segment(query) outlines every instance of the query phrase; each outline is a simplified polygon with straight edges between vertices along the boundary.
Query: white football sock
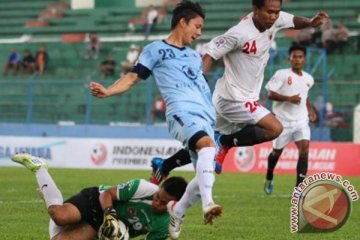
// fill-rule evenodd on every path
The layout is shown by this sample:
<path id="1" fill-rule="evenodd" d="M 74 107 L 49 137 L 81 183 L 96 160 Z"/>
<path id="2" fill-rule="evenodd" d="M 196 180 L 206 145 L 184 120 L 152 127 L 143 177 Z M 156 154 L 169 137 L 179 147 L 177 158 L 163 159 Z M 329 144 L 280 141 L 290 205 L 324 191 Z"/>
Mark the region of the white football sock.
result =
<path id="1" fill-rule="evenodd" d="M 181 199 L 179 200 L 175 206 L 175 214 L 179 217 L 183 217 L 188 208 L 190 207 L 197 202 L 201 198 L 199 189 L 198 184 L 196 178 L 193 178 L 188 184 L 185 192 Z"/>
<path id="2" fill-rule="evenodd" d="M 63 203 L 63 199 L 62 195 L 60 191 L 57 187 L 55 183 L 45 167 L 41 166 L 39 170 L 35 172 L 36 179 L 41 192 L 42 192 L 47 208 L 52 205 L 62 205 Z"/>
<path id="3" fill-rule="evenodd" d="M 52 239 L 64 229 L 66 227 L 62 227 L 57 225 L 56 224 L 50 217 L 49 226 L 49 233 L 50 239 Z"/>
<path id="4" fill-rule="evenodd" d="M 201 196 L 203 207 L 209 204 L 209 203 L 213 203 L 212 192 L 213 185 L 215 181 L 214 170 L 214 164 L 213 164 L 215 156 L 215 147 L 205 147 L 207 148 L 202 148 L 198 153 L 198 159 L 196 165 L 196 177 L 198 184 Z"/>

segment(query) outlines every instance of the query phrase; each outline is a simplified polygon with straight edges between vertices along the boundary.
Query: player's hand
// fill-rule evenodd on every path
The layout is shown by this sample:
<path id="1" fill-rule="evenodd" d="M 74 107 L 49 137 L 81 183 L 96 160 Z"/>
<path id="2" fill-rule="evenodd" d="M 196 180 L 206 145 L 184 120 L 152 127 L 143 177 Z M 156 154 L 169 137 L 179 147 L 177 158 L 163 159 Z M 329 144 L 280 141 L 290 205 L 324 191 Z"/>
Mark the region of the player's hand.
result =
<path id="1" fill-rule="evenodd" d="M 309 115 L 309 119 L 311 123 L 312 121 L 312 123 L 316 121 L 318 117 L 316 112 L 312 110 Z"/>
<path id="2" fill-rule="evenodd" d="M 329 17 L 327 13 L 322 11 L 318 13 L 311 19 L 311 26 L 313 27 L 317 27 L 325 23 Z"/>
<path id="3" fill-rule="evenodd" d="M 103 222 L 99 230 L 99 234 L 104 237 L 108 238 L 112 238 L 115 235 L 114 232 L 116 230 L 114 226 L 115 225 L 114 222 L 118 222 L 117 217 L 115 209 L 112 208 L 108 208 L 104 210 L 104 217 Z"/>
<path id="4" fill-rule="evenodd" d="M 294 95 L 290 97 L 289 97 L 288 101 L 293 104 L 295 104 L 299 105 L 301 101 L 301 99 L 300 94 L 296 94 L 298 95 Z"/>
<path id="5" fill-rule="evenodd" d="M 100 84 L 95 82 L 91 82 L 89 85 L 91 90 L 92 95 L 99 98 L 105 98 L 111 95 L 109 93 L 108 91 L 105 87 Z"/>

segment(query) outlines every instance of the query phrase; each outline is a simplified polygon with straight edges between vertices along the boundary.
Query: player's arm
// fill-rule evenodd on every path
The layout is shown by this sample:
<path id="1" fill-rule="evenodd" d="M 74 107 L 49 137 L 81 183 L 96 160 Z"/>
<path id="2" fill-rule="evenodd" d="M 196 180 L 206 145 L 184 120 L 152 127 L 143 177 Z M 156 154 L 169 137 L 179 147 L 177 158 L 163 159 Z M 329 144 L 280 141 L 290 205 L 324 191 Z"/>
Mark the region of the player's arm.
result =
<path id="1" fill-rule="evenodd" d="M 299 104 L 301 100 L 300 95 L 300 94 L 295 95 L 291 96 L 286 96 L 279 93 L 280 92 L 286 78 L 284 76 L 284 71 L 278 69 L 265 86 L 265 88 L 268 92 L 268 98 L 275 101 L 284 102 L 289 102 L 295 104 Z"/>
<path id="2" fill-rule="evenodd" d="M 117 187 L 115 186 L 110 187 L 112 188 L 107 189 L 107 190 L 100 193 L 99 197 L 99 201 L 101 206 L 103 210 L 107 208 L 113 208 L 113 202 L 118 200 L 117 191 Z"/>
<path id="3" fill-rule="evenodd" d="M 127 91 L 137 83 L 139 82 L 141 78 L 139 77 L 137 73 L 132 72 L 128 72 L 128 73 L 119 79 L 106 89 L 102 84 L 96 82 L 92 82 L 91 81 L 90 86 L 92 93 L 92 95 L 99 98 L 105 98 L 113 95 L 120 94 L 121 94 Z"/>
<path id="4" fill-rule="evenodd" d="M 268 93 L 268 98 L 275 101 L 284 102 L 289 102 L 293 104 L 300 104 L 301 100 L 300 94 L 295 95 L 291 96 L 288 96 L 282 95 L 276 92 L 269 90 Z"/>
<path id="5" fill-rule="evenodd" d="M 306 106 L 307 106 L 309 117 L 310 122 L 314 122 L 316 121 L 318 116 L 317 117 L 317 113 L 316 109 L 309 99 L 308 97 L 307 99 Z"/>
<path id="6" fill-rule="evenodd" d="M 302 29 L 308 27 L 317 27 L 323 24 L 329 17 L 327 13 L 322 11 L 318 12 L 313 18 L 309 18 L 297 16 L 294 16 L 293 20 L 295 29 Z"/>
<path id="7" fill-rule="evenodd" d="M 208 73 L 211 68 L 212 64 L 213 64 L 214 60 L 210 55 L 206 54 L 205 54 L 202 59 L 204 67 L 203 66 L 203 71 L 205 75 Z"/>

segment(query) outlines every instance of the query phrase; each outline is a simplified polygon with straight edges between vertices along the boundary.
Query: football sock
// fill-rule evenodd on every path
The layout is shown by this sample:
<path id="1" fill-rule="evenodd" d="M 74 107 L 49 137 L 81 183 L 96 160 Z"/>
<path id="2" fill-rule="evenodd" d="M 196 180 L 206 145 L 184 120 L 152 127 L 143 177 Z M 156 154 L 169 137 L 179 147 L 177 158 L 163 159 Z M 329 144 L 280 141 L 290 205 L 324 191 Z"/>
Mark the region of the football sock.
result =
<path id="1" fill-rule="evenodd" d="M 39 170 L 35 172 L 36 179 L 41 192 L 42 192 L 47 208 L 52 205 L 62 205 L 63 203 L 63 199 L 62 195 L 60 191 L 57 187 L 55 183 L 45 167 L 41 166 Z"/>
<path id="2" fill-rule="evenodd" d="M 198 184 L 201 196 L 203 206 L 205 206 L 209 204 L 209 203 L 213 203 L 212 192 L 213 185 L 215 180 L 214 171 L 214 165 L 213 163 L 215 155 L 215 147 L 206 147 L 201 149 L 198 153 L 198 159 L 196 165 L 196 177 Z"/>
<path id="3" fill-rule="evenodd" d="M 188 164 L 192 162 L 188 151 L 184 149 L 182 149 L 180 150 L 170 157 L 164 160 L 162 167 L 162 171 L 165 176 L 169 175 L 170 171 L 171 171 L 175 168 L 183 166 Z"/>
<path id="4" fill-rule="evenodd" d="M 297 186 L 305 179 L 308 167 L 308 157 L 299 157 L 297 165 L 297 175 L 296 186 Z"/>
<path id="5" fill-rule="evenodd" d="M 52 239 L 63 230 L 64 227 L 62 227 L 58 225 L 50 218 L 49 225 L 49 231 L 50 239 Z"/>
<path id="6" fill-rule="evenodd" d="M 250 146 L 267 141 L 266 137 L 265 137 L 263 129 L 255 125 L 248 125 L 246 126 L 240 130 L 232 134 L 226 135 L 222 135 L 220 139 L 220 143 L 229 147 L 240 146 Z"/>
<path id="7" fill-rule="evenodd" d="M 197 180 L 196 178 L 193 178 L 188 184 L 185 192 L 181 199 L 178 202 L 175 207 L 175 214 L 179 217 L 183 217 L 188 208 L 192 206 L 194 204 L 201 199 L 201 197 Z"/>
<path id="8" fill-rule="evenodd" d="M 273 178 L 273 173 L 279 158 L 280 157 L 277 157 L 271 153 L 270 153 L 268 157 L 268 164 L 266 178 L 268 180 L 272 180 Z"/>

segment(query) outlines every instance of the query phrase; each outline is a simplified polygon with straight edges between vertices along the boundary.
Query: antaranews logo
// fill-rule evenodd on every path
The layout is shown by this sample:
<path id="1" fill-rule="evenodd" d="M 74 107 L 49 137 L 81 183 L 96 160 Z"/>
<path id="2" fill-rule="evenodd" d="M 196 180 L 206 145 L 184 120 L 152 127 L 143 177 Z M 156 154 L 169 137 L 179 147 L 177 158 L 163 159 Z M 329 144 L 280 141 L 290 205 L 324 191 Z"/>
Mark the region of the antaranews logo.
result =
<path id="1" fill-rule="evenodd" d="M 296 187 L 294 189 L 291 200 L 290 217 L 290 231 L 293 233 L 297 232 L 301 233 L 310 232 L 329 232 L 337 230 L 347 222 L 351 213 L 352 202 L 358 200 L 359 196 L 353 185 L 351 185 L 349 181 L 344 179 L 338 174 L 326 172 L 317 173 L 306 178 Z"/>

